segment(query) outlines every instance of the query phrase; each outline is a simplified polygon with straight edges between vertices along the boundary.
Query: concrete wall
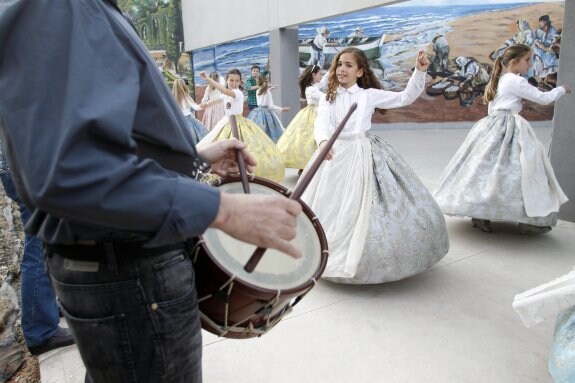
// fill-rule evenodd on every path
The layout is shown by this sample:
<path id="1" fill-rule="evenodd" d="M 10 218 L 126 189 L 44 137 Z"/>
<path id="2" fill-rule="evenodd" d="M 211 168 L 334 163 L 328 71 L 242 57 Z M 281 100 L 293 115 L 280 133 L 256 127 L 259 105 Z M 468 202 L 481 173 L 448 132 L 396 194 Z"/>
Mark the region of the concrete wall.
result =
<path id="1" fill-rule="evenodd" d="M 553 126 L 553 133 L 551 151 L 551 160 L 555 173 L 562 188 L 570 200 L 560 208 L 559 218 L 570 221 L 575 223 L 575 93 L 563 97 L 556 103 Z M 575 92 L 575 22 L 564 22 L 562 34 L 560 61 L 560 69 L 558 77 L 558 83 L 567 85 Z M 564 20 L 575 20 L 575 1 L 565 0 L 565 7 Z"/>
<path id="2" fill-rule="evenodd" d="M 329 0 L 329 2 L 317 0 L 214 0 L 207 1 L 189 0 L 182 0 L 182 9 L 184 30 L 185 50 L 188 51 L 264 33 L 277 29 L 291 27 L 304 23 L 341 14 L 354 12 L 364 9 L 405 1 L 401 0 Z"/>
<path id="3" fill-rule="evenodd" d="M 293 80 L 299 77 L 299 55 L 292 53 L 298 51 L 298 27 L 294 28 L 283 28 L 270 31 L 270 59 L 271 83 L 275 85 L 282 84 L 279 88 L 272 90 L 275 105 L 291 107 L 289 111 L 279 113 L 280 118 L 285 128 L 300 109 L 300 105 L 299 88 L 297 82 Z"/>

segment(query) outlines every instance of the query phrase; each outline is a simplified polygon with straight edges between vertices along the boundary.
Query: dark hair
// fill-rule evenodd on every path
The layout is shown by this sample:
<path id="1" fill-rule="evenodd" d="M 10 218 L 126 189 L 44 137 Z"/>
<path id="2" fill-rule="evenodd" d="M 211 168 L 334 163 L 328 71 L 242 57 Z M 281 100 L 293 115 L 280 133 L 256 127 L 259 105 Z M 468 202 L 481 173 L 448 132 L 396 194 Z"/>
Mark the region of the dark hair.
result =
<path id="1" fill-rule="evenodd" d="M 544 21 L 547 26 L 550 26 L 551 25 L 551 21 L 549 15 L 544 15 L 539 18 L 539 21 Z"/>
<path id="2" fill-rule="evenodd" d="M 499 81 L 502 73 L 503 67 L 507 67 L 513 60 L 517 60 L 531 54 L 531 49 L 529 46 L 520 44 L 510 46 L 504 50 L 503 54 L 496 59 L 490 80 L 486 87 L 484 98 L 487 102 L 491 101 L 495 98 Z"/>
<path id="3" fill-rule="evenodd" d="M 317 65 L 313 64 L 305 68 L 305 69 L 300 76 L 298 80 L 299 85 L 300 89 L 300 94 L 301 98 L 305 98 L 305 91 L 307 87 L 313 85 L 313 76 L 322 69 Z"/>
<path id="4" fill-rule="evenodd" d="M 258 66 L 260 65 L 255 64 L 251 66 L 250 70 L 257 69 L 259 70 L 257 71 L 261 71 L 260 67 Z"/>
<path id="5" fill-rule="evenodd" d="M 228 82 L 227 81 L 230 75 L 235 74 L 233 75 L 238 75 L 240 78 L 240 82 L 241 80 L 241 74 L 240 70 L 236 68 L 229 69 L 226 75 L 226 82 Z M 239 88 L 240 89 L 242 89 L 241 84 Z M 227 87 L 227 83 L 226 83 L 226 88 Z"/>

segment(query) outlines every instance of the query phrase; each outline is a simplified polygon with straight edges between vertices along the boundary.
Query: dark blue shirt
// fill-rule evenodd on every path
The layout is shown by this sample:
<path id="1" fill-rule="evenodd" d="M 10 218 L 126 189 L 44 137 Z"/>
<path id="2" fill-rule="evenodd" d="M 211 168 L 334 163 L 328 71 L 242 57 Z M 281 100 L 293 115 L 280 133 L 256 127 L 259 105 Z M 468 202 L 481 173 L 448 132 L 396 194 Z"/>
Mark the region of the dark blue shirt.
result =
<path id="1" fill-rule="evenodd" d="M 155 161 L 138 157 L 133 133 L 141 134 L 174 151 L 194 158 L 198 157 L 183 115 L 143 43 L 115 6 L 104 0 L 6 0 L 0 7 L 0 137 L 20 195 L 34 213 L 25 230 L 51 244 L 139 236 L 150 238 L 149 246 L 178 242 L 201 234 L 214 219 L 219 208 L 220 196 L 216 188 L 201 184 L 189 177 L 163 167 Z"/>

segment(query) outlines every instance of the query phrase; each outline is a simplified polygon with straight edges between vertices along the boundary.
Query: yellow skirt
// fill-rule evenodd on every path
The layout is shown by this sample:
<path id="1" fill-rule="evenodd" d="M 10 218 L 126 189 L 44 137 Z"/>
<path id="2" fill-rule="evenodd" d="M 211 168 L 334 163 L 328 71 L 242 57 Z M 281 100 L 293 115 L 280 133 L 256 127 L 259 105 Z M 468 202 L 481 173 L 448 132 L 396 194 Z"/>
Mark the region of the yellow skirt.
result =
<path id="1" fill-rule="evenodd" d="M 260 127 L 250 120 L 241 115 L 236 115 L 236 121 L 238 129 L 239 139 L 246 144 L 250 153 L 255 159 L 257 163 L 254 174 L 261 177 L 277 182 L 282 181 L 285 175 L 285 167 L 280 153 L 276 145 Z M 207 142 L 229 139 L 233 137 L 228 117 L 224 116 L 200 143 Z"/>
<path id="2" fill-rule="evenodd" d="M 311 105 L 299 111 L 284 132 L 277 143 L 277 146 L 282 156 L 285 166 L 289 168 L 303 169 L 306 165 L 317 148 L 317 145 L 314 138 L 314 123 L 317 113 L 317 106 Z"/>

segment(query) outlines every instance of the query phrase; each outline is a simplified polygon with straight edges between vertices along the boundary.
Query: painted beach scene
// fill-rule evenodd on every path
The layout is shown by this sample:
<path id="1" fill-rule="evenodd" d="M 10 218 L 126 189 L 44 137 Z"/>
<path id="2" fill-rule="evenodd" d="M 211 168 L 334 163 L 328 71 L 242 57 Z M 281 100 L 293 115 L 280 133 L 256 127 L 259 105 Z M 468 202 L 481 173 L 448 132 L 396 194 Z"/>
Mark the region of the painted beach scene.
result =
<path id="1" fill-rule="evenodd" d="M 310 61 L 311 41 L 321 28 L 329 30 L 324 70 L 328 69 L 334 55 L 343 47 L 354 46 L 364 50 L 370 59 L 370 64 L 386 90 L 402 90 L 410 77 L 417 51 L 423 49 L 433 61 L 428 74 L 427 92 L 412 106 L 374 115 L 374 121 L 383 123 L 406 122 L 474 121 L 486 115 L 488 106 L 482 101 L 482 94 L 496 56 L 508 45 L 518 43 L 533 45 L 537 35 L 541 34 L 540 17 L 546 16 L 553 28 L 547 39 L 556 46 L 555 60 L 544 69 L 541 57 L 533 56 L 534 68 L 539 64 L 538 76 L 531 76 L 534 85 L 547 90 L 555 86 L 559 61 L 560 33 L 563 25 L 564 1 L 526 1 L 518 2 L 507 0 L 461 1 L 421 0 L 380 7 L 299 25 L 299 59 L 302 70 Z M 198 50 L 192 52 L 194 73 L 218 71 L 224 75 L 230 68 L 238 68 L 245 76 L 249 75 L 251 65 L 256 64 L 265 70 L 269 59 L 269 34 L 256 36 Z M 553 106 L 542 106 L 526 101 L 522 113 L 528 120 L 550 120 L 553 114 Z M 476 80 L 473 88 L 458 90 L 458 74 L 463 74 L 470 65 L 475 65 L 483 79 Z M 203 92 L 201 79 L 195 78 L 197 97 Z"/>
<path id="2" fill-rule="evenodd" d="M 352 46 L 363 50 L 370 59 L 370 65 L 386 90 L 403 90 L 413 70 L 413 64 L 418 50 L 424 50 L 433 62 L 428 71 L 426 92 L 413 104 L 408 107 L 374 115 L 374 122 L 388 123 L 403 122 L 436 122 L 475 121 L 487 114 L 487 106 L 481 99 L 496 57 L 508 46 L 514 44 L 527 44 L 533 48 L 533 68 L 529 74 L 529 82 L 543 90 L 549 90 L 556 86 L 560 57 L 561 32 L 564 20 L 564 1 L 544 0 L 411 0 L 298 25 L 299 48 L 297 52 L 301 70 L 311 63 L 312 41 L 319 31 L 328 30 L 323 71 L 327 70 L 335 54 L 345 47 Z M 257 64 L 264 71 L 269 68 L 269 34 L 263 34 L 191 51 L 185 51 L 181 13 L 181 0 L 164 0 L 152 3 L 144 0 L 118 0 L 127 17 L 131 18 L 140 36 L 163 71 L 169 86 L 176 77 L 184 77 L 191 84 L 196 101 L 200 101 L 206 86 L 198 76 L 201 71 L 225 73 L 232 68 L 239 68 L 245 80 L 250 73 L 251 66 Z M 522 113 L 529 121 L 551 120 L 554 106 L 542 106 L 525 101 Z M 459 87 L 466 72 L 474 72 L 473 86 Z M 273 84 L 274 76 L 272 72 L 270 76 Z"/>

